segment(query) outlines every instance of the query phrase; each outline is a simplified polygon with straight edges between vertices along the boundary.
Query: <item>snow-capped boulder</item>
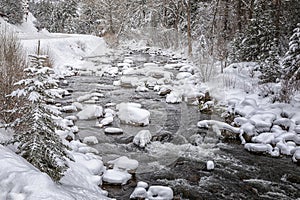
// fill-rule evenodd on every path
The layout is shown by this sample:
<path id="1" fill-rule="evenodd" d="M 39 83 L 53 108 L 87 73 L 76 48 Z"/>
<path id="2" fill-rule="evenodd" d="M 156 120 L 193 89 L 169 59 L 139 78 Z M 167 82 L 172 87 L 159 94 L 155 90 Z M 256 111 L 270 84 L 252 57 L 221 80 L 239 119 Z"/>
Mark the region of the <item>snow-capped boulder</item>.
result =
<path id="1" fill-rule="evenodd" d="M 146 199 L 148 195 L 147 196 L 147 192 L 145 188 L 140 187 L 136 187 L 130 196 L 130 199 Z"/>
<path id="2" fill-rule="evenodd" d="M 86 137 L 83 139 L 83 143 L 88 144 L 98 144 L 98 141 L 96 137 L 94 136 L 89 136 L 87 137 Z"/>
<path id="3" fill-rule="evenodd" d="M 113 165 L 113 169 L 116 169 L 125 171 L 130 173 L 134 173 L 136 169 L 137 169 L 139 164 L 137 160 L 131 159 L 125 156 L 123 156 L 111 161 L 108 161 L 108 164 Z"/>
<path id="4" fill-rule="evenodd" d="M 77 112 L 77 107 L 74 105 L 70 105 L 68 106 L 64 106 L 60 109 L 62 112 L 69 113 Z"/>
<path id="5" fill-rule="evenodd" d="M 273 142 L 275 138 L 275 134 L 271 132 L 264 132 L 266 133 L 262 133 L 257 136 L 256 136 L 252 138 L 252 142 L 257 143 L 267 144 L 271 144 Z"/>
<path id="6" fill-rule="evenodd" d="M 81 120 L 89 120 L 98 118 L 102 116 L 103 114 L 103 108 L 101 106 L 93 105 L 85 105 L 82 111 L 78 112 L 76 116 Z"/>
<path id="7" fill-rule="evenodd" d="M 115 128 L 111 127 L 112 128 L 105 128 L 104 132 L 106 133 L 104 134 L 123 134 L 123 130 L 119 128 Z"/>
<path id="8" fill-rule="evenodd" d="M 273 149 L 273 147 L 269 144 L 252 143 L 246 143 L 244 146 L 245 149 L 251 152 L 264 153 L 271 153 Z"/>
<path id="9" fill-rule="evenodd" d="M 206 169 L 210 171 L 211 170 L 213 170 L 215 166 L 213 161 L 209 160 L 210 161 L 207 161 L 206 165 Z"/>
<path id="10" fill-rule="evenodd" d="M 102 178 L 103 181 L 110 184 L 124 185 L 126 184 L 128 180 L 130 180 L 132 176 L 128 172 L 124 171 L 120 171 L 116 169 L 108 169 L 110 170 L 106 170 L 103 175 Z"/>
<path id="11" fill-rule="evenodd" d="M 172 200 L 173 198 L 173 191 L 170 187 L 162 186 L 150 186 L 149 191 L 148 189 L 147 195 L 149 200 Z"/>
<path id="12" fill-rule="evenodd" d="M 118 105 L 119 112 L 118 110 L 118 116 L 121 122 L 122 123 L 136 125 L 141 126 L 145 126 L 149 125 L 150 112 L 144 109 L 142 109 L 127 103 L 122 103 Z"/>
<path id="13" fill-rule="evenodd" d="M 173 103 L 173 104 L 177 103 L 181 103 L 182 101 L 182 94 L 180 92 L 176 91 L 172 91 L 171 93 L 167 95 L 166 100 L 167 103 Z"/>
<path id="14" fill-rule="evenodd" d="M 99 98 L 103 98 L 105 96 L 101 93 L 96 92 L 88 94 L 78 97 L 77 99 L 77 102 L 83 102 L 87 101 L 91 99 L 95 99 L 94 100 Z"/>
<path id="15" fill-rule="evenodd" d="M 139 131 L 135 137 L 134 136 L 133 143 L 136 145 L 142 148 L 144 148 L 147 144 L 151 142 L 151 138 L 152 136 L 149 130 L 142 130 L 140 131 Z"/>
<path id="16" fill-rule="evenodd" d="M 293 154 L 292 160 L 294 161 L 292 162 L 298 162 L 299 164 L 300 160 L 300 147 L 296 147 L 298 148 L 294 148 L 291 152 L 291 154 Z"/>
<path id="17" fill-rule="evenodd" d="M 101 120 L 99 126 L 102 126 L 100 127 L 105 126 L 111 124 L 114 120 L 115 119 L 111 116 L 110 116 L 108 117 L 107 117 Z"/>

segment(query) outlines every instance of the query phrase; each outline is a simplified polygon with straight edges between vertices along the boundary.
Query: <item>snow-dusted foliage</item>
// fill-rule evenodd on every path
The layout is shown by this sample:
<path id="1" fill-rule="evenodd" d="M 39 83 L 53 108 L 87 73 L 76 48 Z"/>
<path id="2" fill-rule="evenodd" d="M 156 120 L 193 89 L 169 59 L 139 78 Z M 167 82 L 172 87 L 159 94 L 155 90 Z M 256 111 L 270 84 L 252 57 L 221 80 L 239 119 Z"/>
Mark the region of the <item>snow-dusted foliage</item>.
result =
<path id="1" fill-rule="evenodd" d="M 53 119 L 54 116 L 59 117 L 60 113 L 56 107 L 48 104 L 53 99 L 61 96 L 54 90 L 49 90 L 57 87 L 57 80 L 53 79 L 50 75 L 53 71 L 50 67 L 45 67 L 47 56 L 39 55 L 31 55 L 31 65 L 24 70 L 27 74 L 27 79 L 24 79 L 16 83 L 20 88 L 12 93 L 11 96 L 18 97 L 26 96 L 28 102 L 21 108 L 25 115 L 21 118 L 17 120 L 14 126 L 16 134 L 12 142 L 17 142 L 18 148 L 18 153 L 40 170 L 46 173 L 55 181 L 59 181 L 67 167 L 66 162 L 68 158 L 66 151 L 66 147 L 62 142 L 59 136 L 54 132 L 59 128 Z"/>
<path id="2" fill-rule="evenodd" d="M 8 0 L 1 0 L 0 3 L 0 13 L 1 13 L 6 16 L 7 16 L 9 22 L 13 24 L 18 24 L 22 23 L 24 14 L 23 5 L 22 1 Z"/>
<path id="3" fill-rule="evenodd" d="M 282 63 L 284 70 L 284 79 L 288 81 L 288 85 L 291 87 L 292 86 L 299 86 L 298 84 L 300 77 L 300 23 L 298 23 L 296 28 L 294 29 L 293 34 L 290 39 L 289 46 L 289 48 L 284 58 Z"/>

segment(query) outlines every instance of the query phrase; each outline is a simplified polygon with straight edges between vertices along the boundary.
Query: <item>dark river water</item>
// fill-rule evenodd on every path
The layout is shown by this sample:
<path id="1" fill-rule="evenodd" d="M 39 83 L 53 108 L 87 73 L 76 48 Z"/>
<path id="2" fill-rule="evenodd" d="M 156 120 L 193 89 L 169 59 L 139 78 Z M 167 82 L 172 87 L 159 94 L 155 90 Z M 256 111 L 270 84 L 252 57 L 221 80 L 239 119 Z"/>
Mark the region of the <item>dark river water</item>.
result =
<path id="1" fill-rule="evenodd" d="M 103 185 L 102 187 L 109 192 L 109 196 L 118 199 L 128 199 L 138 181 L 144 181 L 151 185 L 166 185 L 173 189 L 175 199 L 193 199 L 197 200 L 206 199 L 277 199 L 290 200 L 300 198 L 300 167 L 293 163 L 290 157 L 273 158 L 263 155 L 259 155 L 247 152 L 237 140 L 219 140 L 211 130 L 200 130 L 196 125 L 199 120 L 208 119 L 219 119 L 219 116 L 201 114 L 196 106 L 190 106 L 185 103 L 177 104 L 167 104 L 164 97 L 151 90 L 147 92 L 135 92 L 135 88 L 124 88 L 113 85 L 113 81 L 119 80 L 120 77 L 98 76 L 94 73 L 68 77 L 69 85 L 66 87 L 73 91 L 69 100 L 72 101 L 79 96 L 93 92 L 101 92 L 105 97 L 99 99 L 95 104 L 103 106 L 108 103 L 135 102 L 140 104 L 151 113 L 151 121 L 148 127 L 139 127 L 121 124 L 116 118 L 111 126 L 122 128 L 125 132 L 121 135 L 106 135 L 103 128 L 95 127 L 96 120 L 80 120 L 75 123 L 79 128 L 78 138 L 82 139 L 87 136 L 96 136 L 99 143 L 91 146 L 98 150 L 103 159 L 104 163 L 108 161 L 124 155 L 128 157 L 139 161 L 139 167 L 134 176 L 125 186 L 119 186 Z M 150 56 L 146 54 L 135 54 L 130 55 L 136 66 L 141 66 L 145 62 L 157 62 L 161 66 L 170 59 L 165 56 Z M 154 140 L 144 149 L 139 148 L 132 144 L 132 138 L 140 130 L 150 130 Z M 119 55 L 110 59 L 108 63 L 103 63 L 100 58 L 95 57 L 90 59 L 98 69 L 107 64 L 115 65 L 126 56 Z M 206 163 L 209 159 L 215 162 L 215 169 L 211 171 L 206 171 Z"/>

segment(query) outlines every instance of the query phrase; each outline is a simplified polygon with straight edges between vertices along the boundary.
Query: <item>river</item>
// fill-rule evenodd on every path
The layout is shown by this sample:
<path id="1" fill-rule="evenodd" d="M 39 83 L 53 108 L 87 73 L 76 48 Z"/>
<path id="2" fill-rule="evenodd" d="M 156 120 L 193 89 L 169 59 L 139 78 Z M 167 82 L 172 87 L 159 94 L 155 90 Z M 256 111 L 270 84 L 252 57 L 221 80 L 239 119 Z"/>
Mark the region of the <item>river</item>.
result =
<path id="1" fill-rule="evenodd" d="M 79 128 L 78 138 L 82 139 L 87 136 L 96 136 L 99 143 L 91 146 L 99 151 L 104 163 L 124 155 L 128 157 L 139 161 L 139 167 L 133 179 L 123 186 L 102 185 L 102 187 L 109 192 L 109 196 L 118 199 L 128 199 L 138 181 L 144 181 L 151 185 L 165 185 L 171 187 L 174 192 L 175 199 L 193 199 L 197 200 L 206 199 L 277 199 L 289 200 L 300 198 L 300 167 L 292 163 L 290 157 L 273 158 L 263 155 L 248 153 L 239 142 L 234 140 L 220 140 L 212 131 L 199 129 L 196 125 L 199 120 L 208 119 L 219 119 L 218 115 L 206 115 L 200 113 L 197 106 L 188 105 L 184 103 L 176 104 L 166 104 L 165 99 L 152 90 L 148 92 L 136 92 L 134 88 L 125 88 L 113 85 L 114 81 L 119 80 L 120 76 L 96 76 L 94 72 L 89 74 L 74 76 L 68 78 L 69 85 L 65 88 L 72 90 L 70 101 L 82 95 L 94 92 L 101 92 L 105 97 L 99 99 L 95 104 L 103 106 L 109 103 L 134 102 L 139 103 L 151 113 L 151 121 L 148 127 L 139 127 L 121 124 L 116 118 L 112 126 L 122 128 L 125 132 L 121 135 L 108 135 L 104 133 L 104 129 L 95 126 L 97 120 L 80 120 L 75 123 Z M 134 62 L 135 66 L 142 68 L 144 62 L 154 62 L 161 66 L 170 61 L 170 57 L 135 52 L 131 54 L 120 54 L 116 56 L 111 56 L 105 64 L 98 57 L 86 58 L 91 61 L 99 68 L 103 65 L 110 64 L 114 66 L 129 55 Z M 132 142 L 132 138 L 140 130 L 150 130 L 155 139 L 144 149 L 138 148 Z M 215 164 L 215 170 L 207 171 L 205 166 L 208 160 L 213 160 Z M 172 74 L 176 72 L 171 70 Z M 134 75 L 139 78 L 139 75 Z"/>

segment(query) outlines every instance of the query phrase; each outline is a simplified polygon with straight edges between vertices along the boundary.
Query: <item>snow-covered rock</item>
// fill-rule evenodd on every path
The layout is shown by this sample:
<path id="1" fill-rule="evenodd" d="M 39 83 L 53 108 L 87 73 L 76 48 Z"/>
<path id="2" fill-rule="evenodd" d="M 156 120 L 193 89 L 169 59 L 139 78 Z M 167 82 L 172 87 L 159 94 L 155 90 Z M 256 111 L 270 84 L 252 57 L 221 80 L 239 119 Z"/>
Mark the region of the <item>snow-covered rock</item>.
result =
<path id="1" fill-rule="evenodd" d="M 298 148 L 294 148 L 291 152 L 291 154 L 293 154 L 292 160 L 295 162 L 300 162 L 300 147 L 296 147 Z"/>
<path id="2" fill-rule="evenodd" d="M 146 126 L 149 124 L 150 112 L 144 109 L 139 108 L 128 103 L 122 103 L 118 105 L 118 116 L 120 120 L 122 123 L 135 125 L 142 126 Z"/>
<path id="3" fill-rule="evenodd" d="M 145 188 L 140 187 L 136 187 L 130 196 L 130 199 L 146 199 L 148 195 L 147 196 L 147 192 Z"/>
<path id="4" fill-rule="evenodd" d="M 87 101 L 93 98 L 99 99 L 97 98 L 102 98 L 105 96 L 101 93 L 94 92 L 94 93 L 87 94 L 79 97 L 77 98 L 77 102 L 82 102 Z"/>
<path id="5" fill-rule="evenodd" d="M 94 136 L 86 136 L 88 137 L 84 137 L 83 142 L 83 143 L 88 144 L 98 144 L 98 141 L 96 137 Z"/>
<path id="6" fill-rule="evenodd" d="M 114 120 L 113 116 L 108 116 L 110 117 L 107 117 L 101 120 L 99 125 L 101 126 L 105 126 L 111 124 Z"/>
<path id="7" fill-rule="evenodd" d="M 166 101 L 168 103 L 173 103 L 173 104 L 177 103 L 181 103 L 182 101 L 182 94 L 180 92 L 176 91 L 173 91 L 169 94 L 167 94 Z"/>
<path id="8" fill-rule="evenodd" d="M 147 195 L 149 200 L 172 200 L 173 198 L 173 191 L 170 187 L 162 186 L 150 186 L 149 191 L 148 189 Z"/>
<path id="9" fill-rule="evenodd" d="M 123 130 L 119 128 L 115 128 L 111 127 L 112 128 L 105 128 L 104 132 L 107 134 L 123 134 Z"/>
<path id="10" fill-rule="evenodd" d="M 120 171 L 116 169 L 109 169 L 104 172 L 102 179 L 103 181 L 108 183 L 111 184 L 125 185 L 126 184 L 128 180 L 130 180 L 132 176 L 128 172 L 124 171 Z"/>
<path id="11" fill-rule="evenodd" d="M 76 116 L 81 120 L 89 120 L 98 118 L 102 116 L 103 114 L 103 108 L 101 106 L 93 105 L 86 105 L 84 106 L 82 111 L 78 112 Z"/>
<path id="12" fill-rule="evenodd" d="M 210 161 L 207 161 L 206 165 L 206 169 L 209 170 L 213 170 L 215 166 L 213 161 L 209 160 Z"/>
<path id="13" fill-rule="evenodd" d="M 273 147 L 269 144 L 252 143 L 246 143 L 244 146 L 245 149 L 251 152 L 267 153 L 271 153 L 273 149 Z"/>
<path id="14" fill-rule="evenodd" d="M 77 107 L 75 105 L 71 105 L 69 106 L 63 106 L 61 109 L 62 112 L 71 113 L 76 112 L 77 111 Z"/>
<path id="15" fill-rule="evenodd" d="M 108 161 L 108 164 L 113 165 L 113 169 L 116 169 L 126 171 L 130 173 L 134 173 L 136 169 L 137 169 L 139 165 L 138 161 L 133 159 L 129 159 L 128 157 L 124 156 L 123 156 L 111 161 Z"/>
<path id="16" fill-rule="evenodd" d="M 151 142 L 151 138 L 152 136 L 149 130 L 142 130 L 140 131 L 139 131 L 135 137 L 134 136 L 133 143 L 136 145 L 142 148 L 144 148 L 147 144 Z"/>

